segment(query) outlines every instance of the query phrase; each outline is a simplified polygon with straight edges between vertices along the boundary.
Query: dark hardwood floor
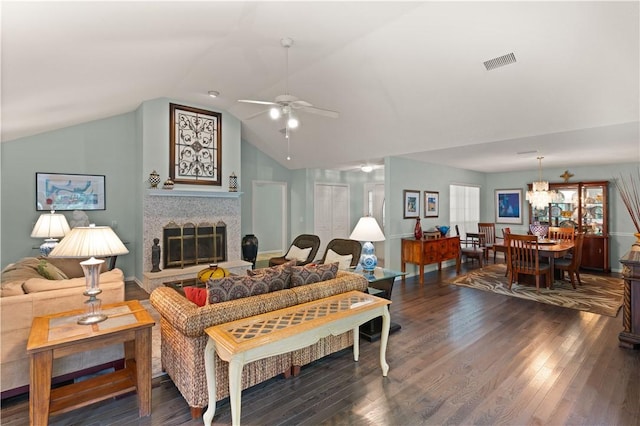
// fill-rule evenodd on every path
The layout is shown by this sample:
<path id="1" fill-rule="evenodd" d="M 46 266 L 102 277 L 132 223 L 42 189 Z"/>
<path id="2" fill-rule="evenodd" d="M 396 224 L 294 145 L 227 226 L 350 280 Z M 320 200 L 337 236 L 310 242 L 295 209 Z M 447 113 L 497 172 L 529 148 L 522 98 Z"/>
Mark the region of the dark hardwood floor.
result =
<path id="1" fill-rule="evenodd" d="M 640 425 L 640 352 L 619 348 L 617 337 L 622 328 L 621 315 L 612 318 L 444 284 L 440 280 L 456 272 L 451 269 L 426 274 L 422 288 L 414 278 L 394 286 L 391 309 L 392 319 L 402 325 L 402 329 L 390 337 L 387 356 L 390 369 L 388 378 L 382 378 L 378 356 L 379 342 L 360 341 L 360 362 L 353 362 L 351 351 L 345 350 L 304 367 L 299 377 L 287 379 L 279 377 L 244 391 L 242 399 L 242 423 L 246 425 L 343 425 L 440 425 L 444 424 L 513 425 Z M 202 420 L 191 420 L 188 407 L 170 380 L 165 376 L 154 380 L 152 416 L 138 420 L 135 394 L 50 418 L 52 425 L 202 425 Z M 28 424 L 28 401 L 25 396 L 2 402 L 1 423 L 6 426 Z M 214 425 L 231 424 L 229 403 L 226 399 L 218 403 Z"/>

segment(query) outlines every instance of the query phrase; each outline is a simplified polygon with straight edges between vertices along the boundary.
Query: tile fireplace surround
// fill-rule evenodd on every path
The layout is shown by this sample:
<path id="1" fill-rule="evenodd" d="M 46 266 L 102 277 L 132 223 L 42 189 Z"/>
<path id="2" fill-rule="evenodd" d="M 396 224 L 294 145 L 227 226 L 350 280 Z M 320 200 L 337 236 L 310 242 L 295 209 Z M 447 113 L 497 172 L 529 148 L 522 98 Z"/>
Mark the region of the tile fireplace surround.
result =
<path id="1" fill-rule="evenodd" d="M 227 262 L 218 264 L 234 273 L 243 273 L 247 269 L 251 269 L 251 263 L 242 260 L 241 251 L 241 230 L 240 193 L 215 192 L 207 191 L 163 190 L 147 190 L 144 195 L 143 246 L 143 280 L 142 287 L 149 293 L 166 281 L 195 277 L 196 273 L 208 265 L 196 265 L 183 268 L 173 268 L 165 269 L 161 263 L 161 272 L 151 273 L 151 250 L 154 238 L 160 238 L 162 247 L 162 227 L 172 220 L 181 226 L 188 221 L 195 224 L 224 222 L 227 227 Z"/>

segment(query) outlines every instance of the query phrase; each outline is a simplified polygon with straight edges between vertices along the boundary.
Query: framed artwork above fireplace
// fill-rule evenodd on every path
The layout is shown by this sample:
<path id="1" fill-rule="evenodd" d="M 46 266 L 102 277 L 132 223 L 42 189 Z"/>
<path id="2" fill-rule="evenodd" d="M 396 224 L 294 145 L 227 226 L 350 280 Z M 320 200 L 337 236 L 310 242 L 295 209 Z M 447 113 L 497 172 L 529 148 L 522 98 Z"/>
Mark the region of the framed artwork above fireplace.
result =
<path id="1" fill-rule="evenodd" d="M 171 180 L 177 184 L 221 185 L 221 113 L 170 103 L 170 163 L 169 167 Z"/>

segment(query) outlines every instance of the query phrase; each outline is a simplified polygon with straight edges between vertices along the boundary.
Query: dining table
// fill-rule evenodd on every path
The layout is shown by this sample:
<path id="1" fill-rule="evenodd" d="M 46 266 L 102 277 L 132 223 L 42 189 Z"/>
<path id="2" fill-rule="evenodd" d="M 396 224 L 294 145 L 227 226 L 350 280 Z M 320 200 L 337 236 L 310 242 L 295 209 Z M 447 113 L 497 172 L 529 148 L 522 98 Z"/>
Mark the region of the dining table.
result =
<path id="1" fill-rule="evenodd" d="M 549 285 L 549 288 L 553 288 L 553 281 L 555 281 L 555 272 L 554 268 L 555 264 L 555 259 L 561 258 L 567 255 L 574 247 L 574 243 L 569 241 L 560 241 L 545 239 L 538 239 L 538 252 L 540 257 L 547 257 L 552 276 L 552 281 Z M 503 251 L 505 254 L 505 261 L 506 259 L 507 247 L 505 242 L 496 242 L 493 247 L 497 246 L 499 251 Z"/>

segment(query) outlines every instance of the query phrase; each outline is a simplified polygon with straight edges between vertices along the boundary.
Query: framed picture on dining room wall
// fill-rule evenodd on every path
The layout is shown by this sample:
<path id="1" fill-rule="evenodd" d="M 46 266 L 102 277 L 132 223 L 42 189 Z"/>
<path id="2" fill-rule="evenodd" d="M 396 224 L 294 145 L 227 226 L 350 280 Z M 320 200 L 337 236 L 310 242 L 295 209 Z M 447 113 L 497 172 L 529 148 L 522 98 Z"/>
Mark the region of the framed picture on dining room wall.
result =
<path id="1" fill-rule="evenodd" d="M 404 216 L 405 219 L 410 218 L 420 218 L 420 191 L 416 190 L 404 190 L 403 192 L 404 208 L 403 206 Z"/>
<path id="2" fill-rule="evenodd" d="M 429 191 L 424 191 L 424 218 L 434 217 L 438 217 L 439 213 L 439 192 Z"/>
<path id="3" fill-rule="evenodd" d="M 519 224 L 523 224 L 522 211 L 522 189 L 495 189 L 495 201 L 496 223 Z"/>

